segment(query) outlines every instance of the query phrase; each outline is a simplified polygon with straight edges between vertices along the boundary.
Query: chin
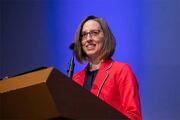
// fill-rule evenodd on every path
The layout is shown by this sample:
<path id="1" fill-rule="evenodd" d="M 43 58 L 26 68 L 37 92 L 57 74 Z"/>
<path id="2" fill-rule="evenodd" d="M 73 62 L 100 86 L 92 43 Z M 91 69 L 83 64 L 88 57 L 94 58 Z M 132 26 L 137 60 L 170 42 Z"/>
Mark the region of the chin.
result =
<path id="1" fill-rule="evenodd" d="M 91 57 L 98 56 L 94 53 L 88 53 L 87 56 L 89 57 Z"/>
<path id="2" fill-rule="evenodd" d="M 96 53 L 96 51 L 92 50 L 91 51 L 87 51 L 86 54 L 88 55 L 92 55 Z"/>
<path id="3" fill-rule="evenodd" d="M 90 57 L 95 56 L 95 54 L 88 54 L 86 55 Z"/>

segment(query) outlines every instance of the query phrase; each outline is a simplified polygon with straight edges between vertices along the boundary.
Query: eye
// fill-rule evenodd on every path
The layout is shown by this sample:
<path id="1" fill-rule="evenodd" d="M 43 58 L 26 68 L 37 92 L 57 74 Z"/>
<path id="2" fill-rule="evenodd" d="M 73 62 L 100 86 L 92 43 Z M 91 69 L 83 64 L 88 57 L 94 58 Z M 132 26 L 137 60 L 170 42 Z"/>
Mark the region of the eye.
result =
<path id="1" fill-rule="evenodd" d="M 99 30 L 95 30 L 97 31 L 91 31 L 91 34 L 96 36 L 97 35 L 99 34 Z"/>
<path id="2" fill-rule="evenodd" d="M 84 32 L 82 34 L 81 32 L 81 37 L 83 37 L 87 36 L 88 33 Z"/>

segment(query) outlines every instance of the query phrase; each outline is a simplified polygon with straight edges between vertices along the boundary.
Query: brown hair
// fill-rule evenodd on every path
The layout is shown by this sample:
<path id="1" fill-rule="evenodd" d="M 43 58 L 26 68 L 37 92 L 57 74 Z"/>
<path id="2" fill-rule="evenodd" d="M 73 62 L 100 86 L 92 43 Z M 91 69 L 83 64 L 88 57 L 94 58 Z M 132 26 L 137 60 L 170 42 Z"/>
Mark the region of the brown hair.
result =
<path id="1" fill-rule="evenodd" d="M 106 60 L 106 59 L 110 59 L 114 53 L 116 44 L 114 35 L 112 33 L 108 25 L 105 21 L 105 20 L 99 17 L 93 16 L 89 16 L 87 17 L 83 20 L 79 26 L 75 35 L 74 41 L 75 45 L 75 52 L 76 60 L 77 58 L 78 62 L 83 63 L 87 60 L 87 56 L 84 52 L 82 48 L 81 40 L 81 36 L 82 28 L 86 21 L 87 22 L 89 20 L 93 20 L 99 23 L 104 34 L 104 41 L 102 49 L 100 51 L 100 56 L 101 54 L 100 58 Z"/>

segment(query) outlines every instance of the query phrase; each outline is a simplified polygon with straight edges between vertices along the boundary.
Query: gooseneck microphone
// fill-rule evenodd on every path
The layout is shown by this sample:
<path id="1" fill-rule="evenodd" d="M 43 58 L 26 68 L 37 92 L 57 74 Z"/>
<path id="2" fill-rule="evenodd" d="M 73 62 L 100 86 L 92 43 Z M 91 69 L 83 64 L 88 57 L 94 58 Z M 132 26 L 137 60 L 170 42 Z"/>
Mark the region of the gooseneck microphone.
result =
<path id="1" fill-rule="evenodd" d="M 74 51 L 75 43 L 74 42 L 70 44 L 69 48 Z"/>
<path id="2" fill-rule="evenodd" d="M 74 60 L 74 53 L 75 47 L 75 43 L 71 43 L 69 47 L 71 49 L 73 53 L 72 57 L 71 58 L 69 64 L 68 62 L 68 67 L 67 74 L 68 78 L 71 78 L 71 80 L 74 72 L 74 65 L 75 67 Z"/>

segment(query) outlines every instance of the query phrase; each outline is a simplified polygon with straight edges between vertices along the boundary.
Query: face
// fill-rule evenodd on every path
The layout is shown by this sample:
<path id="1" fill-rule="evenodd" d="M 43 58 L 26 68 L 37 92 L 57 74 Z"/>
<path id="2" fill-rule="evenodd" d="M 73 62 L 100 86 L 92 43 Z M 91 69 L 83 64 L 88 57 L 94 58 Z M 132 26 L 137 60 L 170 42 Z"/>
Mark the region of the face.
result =
<path id="1" fill-rule="evenodd" d="M 81 42 L 84 53 L 85 52 L 89 59 L 94 59 L 98 58 L 99 54 L 100 51 L 103 45 L 104 40 L 104 36 L 103 32 L 99 23 L 93 20 L 89 20 L 86 22 L 85 23 L 82 28 L 81 37 Z"/>

